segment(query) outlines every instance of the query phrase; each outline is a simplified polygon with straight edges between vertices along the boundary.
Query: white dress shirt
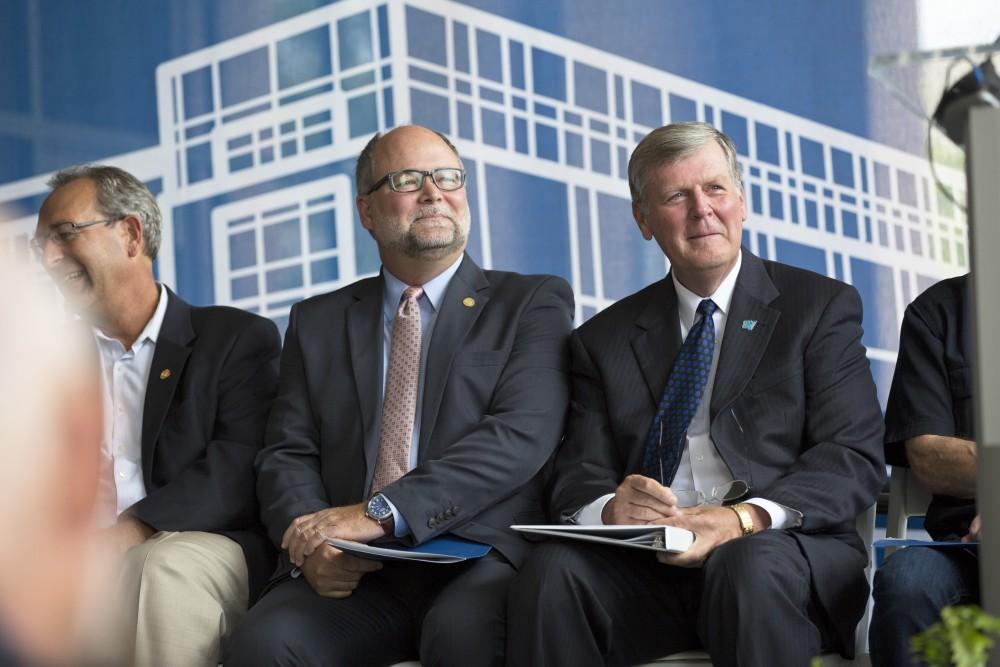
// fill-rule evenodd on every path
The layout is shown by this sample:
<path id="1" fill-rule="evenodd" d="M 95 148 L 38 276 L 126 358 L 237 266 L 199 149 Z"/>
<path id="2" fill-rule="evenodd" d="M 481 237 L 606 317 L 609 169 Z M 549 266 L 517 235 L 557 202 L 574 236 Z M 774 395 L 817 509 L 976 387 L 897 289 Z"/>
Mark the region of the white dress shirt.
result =
<path id="1" fill-rule="evenodd" d="M 458 269 L 464 256 L 460 255 L 454 263 L 437 276 L 422 286 L 423 292 L 418 300 L 421 319 L 421 352 L 417 399 L 409 458 L 409 470 L 417 465 L 420 433 L 423 392 L 427 354 L 435 322 L 447 288 Z M 382 370 L 382 399 L 385 395 L 385 385 L 391 348 L 392 326 L 398 310 L 403 292 L 409 286 L 394 276 L 383 266 L 384 287 L 383 304 L 383 347 Z M 399 538 L 409 533 L 408 524 L 399 511 L 387 498 L 387 502 L 392 510 L 394 519 L 394 535 Z"/>
<path id="2" fill-rule="evenodd" d="M 108 526 L 126 509 L 146 496 L 141 460 L 141 440 L 145 394 L 156 344 L 166 311 L 168 296 L 162 285 L 158 285 L 160 294 L 157 306 L 151 318 L 132 345 L 127 349 L 117 340 L 109 337 L 97 328 L 93 329 L 100 356 L 104 423 L 104 436 L 101 450 L 106 470 L 113 471 L 114 490 L 117 498 L 115 516 L 104 515 L 98 519 Z"/>
<path id="3" fill-rule="evenodd" d="M 685 444 L 677 471 L 670 488 L 674 491 L 699 490 L 709 499 L 714 489 L 734 480 L 731 472 L 719 453 L 711 437 L 709 413 L 716 372 L 728 315 L 736 282 L 742 262 L 742 255 L 738 255 L 737 262 L 710 298 L 718 306 L 713 316 L 716 337 L 711 368 L 701 401 L 690 423 L 685 438 Z M 683 286 L 672 272 L 672 280 L 677 294 L 678 312 L 682 340 L 686 338 L 697 317 L 697 308 L 703 298 Z M 799 525 L 801 521 L 800 513 L 768 500 L 755 497 L 744 501 L 759 506 L 770 515 L 772 528 L 784 528 Z M 604 507 L 615 494 L 607 494 L 587 505 L 573 517 L 576 523 L 587 525 L 598 525 L 603 523 L 601 515 Z"/>

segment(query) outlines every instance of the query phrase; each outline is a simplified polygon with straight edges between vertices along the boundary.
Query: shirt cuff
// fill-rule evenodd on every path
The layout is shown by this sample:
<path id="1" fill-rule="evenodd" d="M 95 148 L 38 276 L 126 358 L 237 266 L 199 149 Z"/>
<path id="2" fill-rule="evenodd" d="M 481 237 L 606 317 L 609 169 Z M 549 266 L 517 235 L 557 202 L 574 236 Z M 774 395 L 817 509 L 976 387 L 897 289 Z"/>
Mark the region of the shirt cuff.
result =
<path id="1" fill-rule="evenodd" d="M 770 528 L 775 529 L 796 528 L 801 526 L 802 522 L 802 513 L 798 511 L 779 504 L 772 501 L 761 498 L 752 498 L 742 502 L 755 505 L 761 508 L 770 516 L 771 522 Z"/>
<path id="2" fill-rule="evenodd" d="M 398 538 L 406 536 L 410 533 L 409 526 L 405 519 L 392 502 L 384 495 L 383 495 L 392 512 L 394 523 L 394 536 Z"/>
<path id="3" fill-rule="evenodd" d="M 603 525 L 602 514 L 605 505 L 616 495 L 612 493 L 600 497 L 571 515 L 562 517 L 563 522 L 572 524 L 583 525 Z"/>

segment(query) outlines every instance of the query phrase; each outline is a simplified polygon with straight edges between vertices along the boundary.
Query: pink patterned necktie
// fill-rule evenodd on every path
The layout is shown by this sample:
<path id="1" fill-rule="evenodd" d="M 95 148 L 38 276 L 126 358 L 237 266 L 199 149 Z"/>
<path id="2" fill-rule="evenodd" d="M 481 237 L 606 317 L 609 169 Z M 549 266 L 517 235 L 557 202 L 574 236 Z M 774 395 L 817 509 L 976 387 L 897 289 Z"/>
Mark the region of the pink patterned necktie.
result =
<path id="1" fill-rule="evenodd" d="M 416 409 L 420 364 L 421 342 L 421 320 L 418 299 L 424 291 L 419 287 L 407 287 L 392 326 L 391 347 L 385 385 L 378 455 L 372 485 L 373 493 L 394 482 L 408 471 L 411 443 Z"/>

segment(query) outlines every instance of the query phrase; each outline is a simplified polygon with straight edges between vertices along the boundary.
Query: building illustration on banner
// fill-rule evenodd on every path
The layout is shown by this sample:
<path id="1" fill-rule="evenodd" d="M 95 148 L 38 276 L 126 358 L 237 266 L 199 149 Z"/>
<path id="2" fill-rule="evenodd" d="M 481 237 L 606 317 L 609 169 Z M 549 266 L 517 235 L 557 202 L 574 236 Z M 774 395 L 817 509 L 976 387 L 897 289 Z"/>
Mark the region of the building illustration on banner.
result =
<path id="1" fill-rule="evenodd" d="M 627 159 L 638 140 L 653 128 L 672 121 L 706 120 L 732 136 L 739 150 L 749 207 L 743 245 L 761 256 L 800 266 L 855 284 L 865 303 L 864 339 L 881 392 L 886 392 L 898 345 L 898 324 L 906 304 L 933 281 L 968 271 L 965 217 L 937 193 L 926 160 L 465 5 L 423 0 L 345 0 L 162 63 L 155 72 L 160 144 L 139 152 L 100 159 L 130 169 L 149 183 L 164 209 L 164 245 L 157 274 L 194 303 L 228 303 L 284 321 L 293 302 L 327 291 L 379 270 L 376 249 L 354 214 L 354 159 L 373 133 L 408 121 L 430 126 L 453 138 L 465 162 L 472 219 L 469 253 L 485 267 L 560 274 L 572 283 L 576 295 L 578 322 L 665 274 L 668 265 L 658 247 L 642 241 L 631 218 L 626 175 Z M 0 187 L 0 205 L 45 196 L 44 176 Z M 35 219 L 29 215 L 0 225 L 0 245 L 25 247 Z M 942 175 L 962 197 L 964 178 L 950 170 Z"/>

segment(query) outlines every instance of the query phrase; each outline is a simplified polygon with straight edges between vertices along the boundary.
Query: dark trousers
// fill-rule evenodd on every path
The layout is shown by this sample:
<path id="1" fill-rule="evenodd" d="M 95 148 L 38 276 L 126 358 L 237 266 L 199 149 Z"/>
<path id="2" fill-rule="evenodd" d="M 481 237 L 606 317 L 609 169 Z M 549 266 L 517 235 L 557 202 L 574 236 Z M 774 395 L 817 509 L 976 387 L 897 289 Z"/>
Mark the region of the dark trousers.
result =
<path id="1" fill-rule="evenodd" d="M 938 549 L 926 547 L 912 547 L 897 551 L 876 571 L 874 582 L 874 606 L 869 638 L 873 667 L 898 667 L 924 663 L 913 660 L 909 644 L 910 638 L 938 620 L 943 606 L 979 603 L 979 574 L 977 558 L 967 550 L 959 548 Z"/>
<path id="2" fill-rule="evenodd" d="M 647 662 L 674 652 L 705 648 L 716 667 L 731 665 L 804 666 L 834 641 L 832 630 L 811 589 L 809 565 L 794 538 L 786 532 L 775 530 L 728 542 L 716 550 L 701 568 L 692 569 L 661 565 L 651 552 L 556 541 L 547 542 L 534 551 L 511 587 L 508 610 L 507 664 L 526 667 L 623 665 Z"/>
<path id="3" fill-rule="evenodd" d="M 500 665 L 504 662 L 505 618 L 508 586 L 517 571 L 495 552 L 470 563 L 447 565 L 387 562 L 382 570 L 366 575 L 349 598 L 335 599 L 318 596 L 303 578 L 285 580 L 266 593 L 241 622 L 225 650 L 224 664 L 242 667 L 267 666 L 347 665 L 351 666 L 388 665 L 402 661 L 419 659 L 423 665 Z"/>

